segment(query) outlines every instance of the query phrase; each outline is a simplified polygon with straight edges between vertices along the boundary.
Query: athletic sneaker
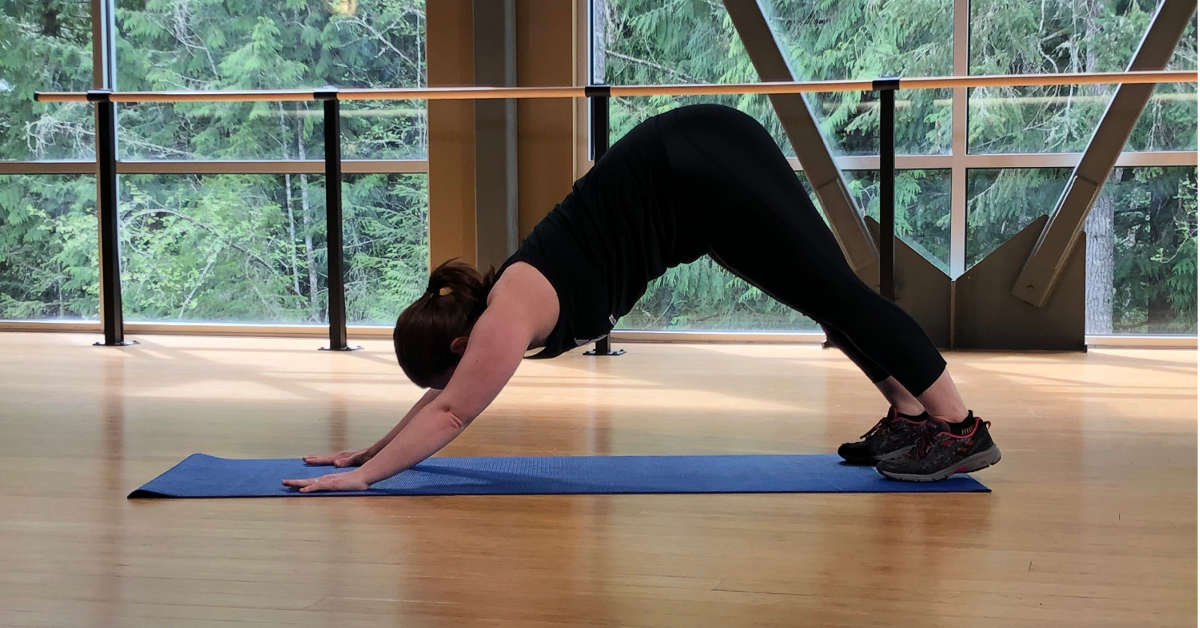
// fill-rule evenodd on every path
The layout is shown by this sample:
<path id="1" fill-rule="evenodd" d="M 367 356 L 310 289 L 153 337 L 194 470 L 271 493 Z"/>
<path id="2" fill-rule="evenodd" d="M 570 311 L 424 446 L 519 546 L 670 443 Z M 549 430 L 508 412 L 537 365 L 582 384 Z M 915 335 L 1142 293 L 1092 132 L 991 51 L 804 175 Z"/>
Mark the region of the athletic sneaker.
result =
<path id="1" fill-rule="evenodd" d="M 969 413 L 963 425 L 952 426 L 940 420 L 931 417 L 926 421 L 925 430 L 919 443 L 905 456 L 880 462 L 876 470 L 886 477 L 896 480 L 926 482 L 943 480 L 957 473 L 973 472 L 996 464 L 1001 458 L 1000 451 L 993 441 L 988 430 L 990 423 L 982 420 Z"/>
<path id="2" fill-rule="evenodd" d="M 882 419 L 857 442 L 844 444 L 839 447 L 838 454 L 850 464 L 874 465 L 882 461 L 905 456 L 920 440 L 924 432 L 926 415 L 916 418 L 908 418 L 901 416 L 895 408 L 891 408 L 887 416 Z"/>

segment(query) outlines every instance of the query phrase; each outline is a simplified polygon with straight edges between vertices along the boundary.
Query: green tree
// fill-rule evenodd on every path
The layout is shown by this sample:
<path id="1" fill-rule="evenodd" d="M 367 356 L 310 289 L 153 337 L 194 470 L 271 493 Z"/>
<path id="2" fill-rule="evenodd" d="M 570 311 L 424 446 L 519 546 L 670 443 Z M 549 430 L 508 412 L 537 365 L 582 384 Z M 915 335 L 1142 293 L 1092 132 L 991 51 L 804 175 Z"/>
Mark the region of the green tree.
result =
<path id="1" fill-rule="evenodd" d="M 129 221 L 129 281 L 155 290 L 132 289 L 128 309 L 140 317 L 323 322 L 327 305 L 323 184 L 318 177 L 300 174 L 275 177 L 230 175 L 203 177 L 157 177 L 142 184 L 121 211 L 134 211 L 136 198 L 156 198 L 154 220 Z M 422 85 L 424 73 L 423 42 L 424 4 L 419 0 L 364 0 L 357 2 L 227 0 L 223 2 L 168 0 L 122 0 L 118 13 L 118 71 L 124 89 L 284 89 L 332 85 L 340 87 Z M 119 122 L 128 156 L 157 159 L 313 159 L 322 157 L 320 108 L 307 103 L 178 103 L 170 105 L 124 108 Z M 368 292 L 394 308 L 393 292 L 408 296 L 424 279 L 428 264 L 424 184 L 421 177 L 391 178 L 358 177 L 345 186 L 345 233 L 350 302 L 361 304 Z M 344 107 L 343 152 L 346 157 L 412 158 L 423 155 L 425 138 L 424 108 L 415 103 L 368 103 Z M 351 320 L 378 322 L 394 317 L 369 306 L 352 310 Z M 172 232 L 168 215 L 187 216 Z M 142 303 L 138 294 L 158 298 Z M 251 278 L 253 291 L 241 284 Z M 202 308 L 208 297 L 214 307 Z"/>
<path id="2" fill-rule="evenodd" d="M 85 0 L 48 0 L 40 2 L 22 2 L 15 0 L 0 0 L 0 145 L 0 159 L 10 160 L 33 159 L 89 159 L 94 156 L 91 106 L 81 103 L 47 105 L 33 102 L 34 91 L 86 90 L 92 86 L 92 67 L 90 3 Z"/>
<path id="3" fill-rule="evenodd" d="M 0 319 L 94 319 L 98 316 L 97 223 L 95 212 L 95 180 L 91 177 L 51 176 L 11 176 L 0 176 Z"/>
<path id="4" fill-rule="evenodd" d="M 92 84 L 90 4 L 83 0 L 50 0 L 30 3 L 5 0 L 0 1 L 0 160 L 92 159 L 94 134 L 90 106 L 82 104 L 42 104 L 32 102 L 35 90 L 85 90 Z M 0 318 L 17 319 L 62 318 L 97 318 L 95 183 L 93 177 L 0 175 Z"/>
<path id="5" fill-rule="evenodd" d="M 302 175 L 122 175 L 120 208 L 126 315 L 131 319 L 320 322 L 326 317 L 323 179 Z M 224 89 L 422 85 L 424 78 L 424 0 L 118 0 L 117 82 L 125 90 Z M 90 106 L 32 104 L 33 90 L 85 89 L 91 86 L 90 5 L 86 0 L 54 0 L 34 3 L 0 2 L 0 159 L 91 158 L 93 138 Z M 96 317 L 94 180 L 89 177 L 6 176 L 0 201 L 0 318 Z M 313 159 L 322 157 L 320 107 L 271 103 L 178 103 L 119 107 L 119 146 L 122 159 Z M 387 322 L 424 282 L 427 269 L 427 214 L 424 176 L 417 175 L 347 177 L 344 225 L 352 321 Z M 424 156 L 425 110 L 420 103 L 366 102 L 343 108 L 343 152 L 347 158 L 408 158 Z"/>

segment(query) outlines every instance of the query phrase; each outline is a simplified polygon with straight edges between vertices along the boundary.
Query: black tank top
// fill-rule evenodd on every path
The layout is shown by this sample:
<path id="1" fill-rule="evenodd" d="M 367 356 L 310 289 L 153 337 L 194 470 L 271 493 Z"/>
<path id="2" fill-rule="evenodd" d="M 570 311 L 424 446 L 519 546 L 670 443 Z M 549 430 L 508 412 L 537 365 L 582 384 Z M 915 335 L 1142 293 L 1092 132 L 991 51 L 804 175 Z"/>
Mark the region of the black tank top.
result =
<path id="1" fill-rule="evenodd" d="M 642 122 L 619 141 L 572 188 L 572 192 L 544 218 L 500 269 L 500 273 L 516 262 L 526 262 L 541 272 L 556 290 L 560 303 L 560 318 L 541 351 L 533 358 L 550 358 L 605 337 L 645 292 L 648 282 L 664 274 L 667 269 L 697 259 L 706 251 L 690 222 L 677 220 L 681 197 L 673 177 L 663 138 L 664 116 L 673 116 L 673 111 Z"/>

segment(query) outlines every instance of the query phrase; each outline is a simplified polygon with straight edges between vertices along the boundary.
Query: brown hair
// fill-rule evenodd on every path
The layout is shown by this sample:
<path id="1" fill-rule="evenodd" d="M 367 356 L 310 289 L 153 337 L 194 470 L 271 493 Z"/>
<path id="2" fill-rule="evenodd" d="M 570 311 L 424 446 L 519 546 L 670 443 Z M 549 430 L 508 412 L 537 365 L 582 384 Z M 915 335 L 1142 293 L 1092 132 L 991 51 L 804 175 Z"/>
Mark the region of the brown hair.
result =
<path id="1" fill-rule="evenodd" d="M 433 270 L 425 293 L 407 308 L 398 318 L 393 336 L 396 354 L 400 366 L 411 381 L 423 388 L 429 387 L 433 379 L 458 364 L 462 356 L 451 351 L 451 343 L 455 338 L 469 336 L 472 328 L 487 306 L 487 297 L 495 281 L 495 270 L 491 269 L 483 275 L 466 263 L 451 259 Z"/>

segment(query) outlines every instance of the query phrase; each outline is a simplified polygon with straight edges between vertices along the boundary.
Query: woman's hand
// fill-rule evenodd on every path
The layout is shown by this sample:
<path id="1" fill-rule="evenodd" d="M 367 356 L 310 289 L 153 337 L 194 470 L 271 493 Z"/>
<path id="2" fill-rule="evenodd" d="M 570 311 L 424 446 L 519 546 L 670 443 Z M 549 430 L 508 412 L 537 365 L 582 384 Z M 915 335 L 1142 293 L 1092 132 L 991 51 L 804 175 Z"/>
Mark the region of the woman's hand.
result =
<path id="1" fill-rule="evenodd" d="M 373 456 L 369 448 L 357 450 L 349 450 L 331 454 L 308 456 L 301 458 L 306 464 L 314 466 L 333 466 L 341 468 L 348 467 L 358 467 L 370 460 Z"/>
<path id="2" fill-rule="evenodd" d="M 362 477 L 359 470 L 349 472 L 325 475 L 316 478 L 283 480 L 283 485 L 293 488 L 299 488 L 301 493 L 307 493 L 321 491 L 337 492 L 344 491 L 363 491 L 368 489 L 369 485 Z"/>

